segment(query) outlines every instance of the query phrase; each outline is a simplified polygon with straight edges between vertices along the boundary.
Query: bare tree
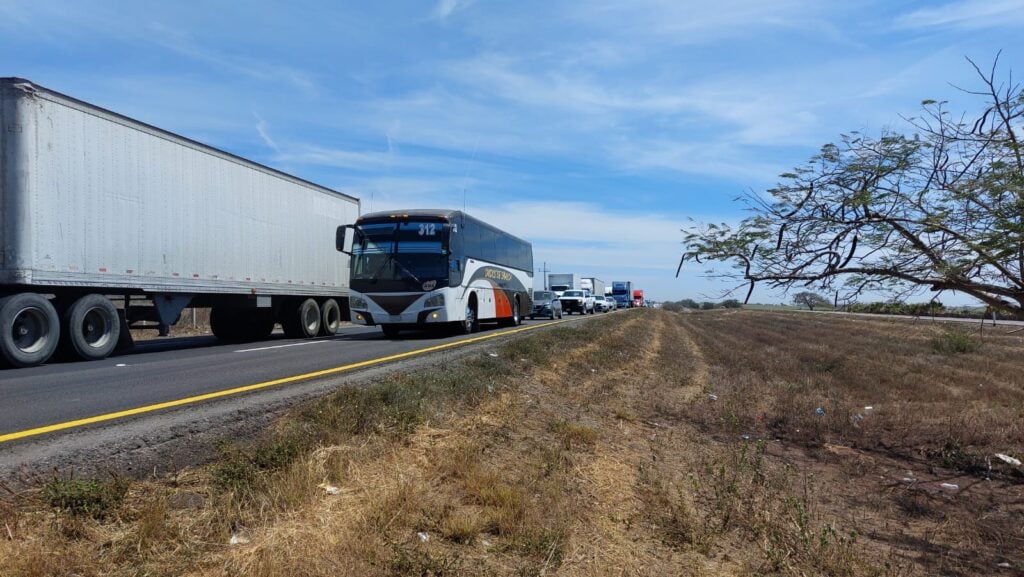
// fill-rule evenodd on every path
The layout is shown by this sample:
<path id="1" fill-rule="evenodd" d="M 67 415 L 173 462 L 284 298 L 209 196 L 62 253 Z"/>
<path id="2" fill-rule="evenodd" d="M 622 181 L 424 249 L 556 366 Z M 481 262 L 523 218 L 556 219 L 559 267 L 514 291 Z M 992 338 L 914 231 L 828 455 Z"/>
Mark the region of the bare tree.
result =
<path id="1" fill-rule="evenodd" d="M 968 293 L 990 306 L 1019 313 L 1024 309 L 1024 163 L 1022 156 L 1024 94 L 1010 73 L 1006 82 L 996 80 L 998 55 L 990 71 L 984 71 L 968 59 L 981 80 L 981 90 L 964 92 L 985 100 L 980 114 L 952 116 L 941 101 L 925 100 L 919 117 L 906 118 L 911 135 L 887 132 L 874 139 L 857 133 L 842 136 L 840 143 L 826 145 L 805 165 L 780 177 L 784 180 L 764 197 L 752 193 L 745 200 L 754 213 L 734 229 L 725 225 L 700 225 L 684 230 L 686 249 L 680 262 L 724 261 L 735 267 L 726 277 L 743 280 L 748 300 L 756 282 L 778 289 L 801 287 L 835 290 L 836 300 L 851 301 L 865 291 L 886 291 L 901 299 L 924 290 Z"/>

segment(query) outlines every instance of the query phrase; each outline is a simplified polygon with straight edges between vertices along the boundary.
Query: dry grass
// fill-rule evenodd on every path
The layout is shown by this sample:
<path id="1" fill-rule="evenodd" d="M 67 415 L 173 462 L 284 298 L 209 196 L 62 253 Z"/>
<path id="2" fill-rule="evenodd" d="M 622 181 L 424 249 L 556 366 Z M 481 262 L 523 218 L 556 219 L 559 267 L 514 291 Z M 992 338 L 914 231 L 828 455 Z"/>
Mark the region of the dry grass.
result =
<path id="1" fill-rule="evenodd" d="M 217 461 L 170 479 L 137 482 L 112 500 L 102 484 L 60 484 L 0 501 L 0 574 L 12 577 L 52 575 L 587 575 L 963 575 L 1020 571 L 1024 566 L 1022 471 L 990 458 L 994 452 L 1022 455 L 1023 396 L 1019 335 L 967 335 L 981 346 L 965 352 L 934 347 L 946 329 L 923 325 L 781 313 L 727 312 L 680 315 L 658 311 L 633 311 L 523 338 L 433 371 L 393 374 L 367 389 L 347 390 L 294 412 L 253 446 L 225 445 Z M 957 491 L 940 488 L 943 481 L 960 485 Z"/>

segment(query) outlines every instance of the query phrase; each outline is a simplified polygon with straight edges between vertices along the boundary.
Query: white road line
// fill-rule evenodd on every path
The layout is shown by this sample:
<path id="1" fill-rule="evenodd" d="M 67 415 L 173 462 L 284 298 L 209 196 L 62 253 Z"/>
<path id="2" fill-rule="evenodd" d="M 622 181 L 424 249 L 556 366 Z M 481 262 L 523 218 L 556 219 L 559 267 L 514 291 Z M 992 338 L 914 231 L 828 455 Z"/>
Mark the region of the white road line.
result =
<path id="1" fill-rule="evenodd" d="M 237 350 L 232 352 L 240 353 L 258 351 L 291 347 L 325 343 L 331 341 L 327 340 L 313 340 L 315 341 L 310 341 L 295 343 L 280 345 L 256 348 Z"/>

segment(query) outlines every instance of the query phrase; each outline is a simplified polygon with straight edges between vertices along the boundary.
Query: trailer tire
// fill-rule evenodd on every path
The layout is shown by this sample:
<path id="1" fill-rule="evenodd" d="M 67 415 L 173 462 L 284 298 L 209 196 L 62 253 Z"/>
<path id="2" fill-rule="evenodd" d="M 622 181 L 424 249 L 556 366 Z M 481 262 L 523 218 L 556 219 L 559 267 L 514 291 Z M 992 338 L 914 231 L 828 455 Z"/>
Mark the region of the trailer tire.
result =
<path id="1" fill-rule="evenodd" d="M 20 293 L 0 299 L 0 358 L 15 367 L 28 367 L 45 363 L 53 354 L 57 347 L 60 336 L 60 323 L 58 315 L 52 303 L 45 297 L 32 293 Z"/>
<path id="2" fill-rule="evenodd" d="M 241 324 L 246 326 L 246 335 L 241 338 L 244 340 L 265 340 L 270 337 L 276 324 L 272 315 L 267 312 L 251 312 L 245 322 Z"/>
<path id="3" fill-rule="evenodd" d="M 121 325 L 117 309 L 109 299 L 99 294 L 88 294 L 74 301 L 62 314 L 62 338 L 63 348 L 67 354 L 79 359 L 88 361 L 101 360 L 109 356 L 114 350 L 120 338 Z"/>
<path id="4" fill-rule="evenodd" d="M 323 336 L 334 336 L 340 328 L 341 324 L 341 307 L 335 299 L 326 299 L 321 306 L 321 321 L 320 334 Z"/>
<path id="5" fill-rule="evenodd" d="M 210 325 L 211 331 L 218 339 L 229 343 L 244 342 L 246 333 L 245 327 L 241 326 L 242 317 L 239 310 L 235 308 L 222 306 L 215 306 L 211 308 L 210 317 Z"/>
<path id="6" fill-rule="evenodd" d="M 321 322 L 321 310 L 315 299 L 309 298 L 300 301 L 296 300 L 285 307 L 281 322 L 285 335 L 290 338 L 309 338 L 317 336 L 320 330 Z"/>

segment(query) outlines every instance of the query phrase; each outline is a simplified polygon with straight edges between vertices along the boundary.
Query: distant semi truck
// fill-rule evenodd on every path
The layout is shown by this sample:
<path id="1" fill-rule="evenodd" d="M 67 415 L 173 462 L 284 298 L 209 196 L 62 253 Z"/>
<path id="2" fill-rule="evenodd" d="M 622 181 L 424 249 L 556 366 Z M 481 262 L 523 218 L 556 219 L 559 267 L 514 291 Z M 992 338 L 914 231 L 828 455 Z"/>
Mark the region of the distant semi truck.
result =
<path id="1" fill-rule="evenodd" d="M 632 305 L 632 281 L 613 281 L 611 287 L 611 296 L 616 302 L 618 308 L 630 308 Z"/>
<path id="2" fill-rule="evenodd" d="M 644 292 L 642 289 L 633 289 L 632 302 L 633 300 L 633 307 L 645 307 Z"/>
<path id="3" fill-rule="evenodd" d="M 581 279 L 576 273 L 551 273 L 548 278 L 549 288 L 551 291 L 555 292 L 557 296 L 561 296 L 567 290 L 583 290 Z"/>
<path id="4" fill-rule="evenodd" d="M 597 297 L 603 297 L 605 294 L 605 282 L 594 277 L 586 277 L 581 279 L 581 288 L 584 290 L 589 290 L 591 294 Z"/>
<path id="5" fill-rule="evenodd" d="M 335 332 L 348 310 L 348 261 L 336 252 L 333 240 L 338 226 L 353 223 L 360 213 L 357 199 L 17 78 L 1 78 L 0 83 L 0 363 L 23 367 L 45 363 L 60 346 L 69 356 L 89 360 L 106 358 L 118 346 L 130 346 L 129 328 L 155 328 L 165 334 L 186 306 L 211 308 L 211 331 L 227 341 L 257 340 L 269 336 L 277 322 L 291 337 L 308 337 Z"/>

